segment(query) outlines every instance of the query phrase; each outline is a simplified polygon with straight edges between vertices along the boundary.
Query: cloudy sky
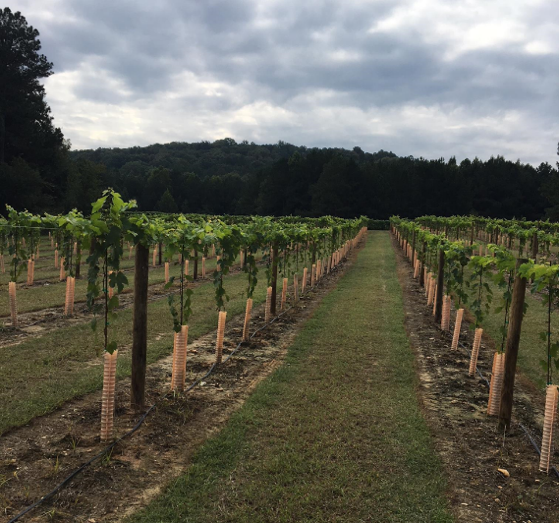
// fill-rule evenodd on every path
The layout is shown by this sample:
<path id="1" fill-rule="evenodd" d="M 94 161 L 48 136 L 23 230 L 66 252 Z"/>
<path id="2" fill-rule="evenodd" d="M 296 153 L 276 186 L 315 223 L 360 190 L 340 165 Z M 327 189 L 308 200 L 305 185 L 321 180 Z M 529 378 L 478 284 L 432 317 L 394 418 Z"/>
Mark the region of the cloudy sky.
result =
<path id="1" fill-rule="evenodd" d="M 271 144 L 283 140 L 297 145 L 359 147 L 367 151 L 390 150 L 402 156 L 489 158 L 492 154 L 535 164 L 546 161 L 555 163 L 559 129 L 559 5 L 557 0 L 100 0 L 19 0 L 9 8 L 20 11 L 39 32 L 45 55 L 54 63 L 55 74 L 46 81 L 47 96 L 56 121 L 75 148 L 120 147 L 177 141 L 213 140 L 225 137 Z"/>

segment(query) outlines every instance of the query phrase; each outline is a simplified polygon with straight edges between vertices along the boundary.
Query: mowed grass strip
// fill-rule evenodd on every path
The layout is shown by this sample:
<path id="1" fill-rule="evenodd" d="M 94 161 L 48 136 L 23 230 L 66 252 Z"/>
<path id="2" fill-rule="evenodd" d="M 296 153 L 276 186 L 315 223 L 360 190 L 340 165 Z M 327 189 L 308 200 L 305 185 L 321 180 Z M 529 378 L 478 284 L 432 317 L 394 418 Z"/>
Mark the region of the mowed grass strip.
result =
<path id="1" fill-rule="evenodd" d="M 196 454 L 187 474 L 179 478 L 154 502 L 131 519 L 134 523 L 177 522 L 303 522 L 366 521 L 399 522 L 452 522 L 444 494 L 445 485 L 426 425 L 419 410 L 415 389 L 414 359 L 404 330 L 402 296 L 396 273 L 396 262 L 387 232 L 370 233 L 367 247 L 360 253 L 357 261 L 305 325 L 290 348 L 285 363 L 261 384 L 220 434 L 208 441 Z"/>
<path id="2" fill-rule="evenodd" d="M 102 350 L 103 336 L 102 322 L 99 318 L 98 333 L 93 333 L 89 323 L 62 328 L 12 346 L 1 348 L 0 370 L 0 434 L 13 427 L 24 424 L 34 417 L 52 411 L 67 400 L 102 388 L 102 374 L 101 357 L 95 354 Z M 173 323 L 166 298 L 148 303 L 148 365 L 172 352 L 173 336 Z M 192 298 L 192 307 L 194 312 L 189 321 L 189 342 L 217 327 L 218 316 L 215 303 L 213 283 L 206 283 L 195 289 Z M 246 303 L 247 275 L 243 273 L 224 277 L 224 286 L 231 300 L 227 303 L 228 319 L 244 312 Z M 118 317 L 110 326 L 110 341 L 115 340 L 120 348 L 132 346 L 133 310 L 129 308 L 118 312 Z M 126 350 L 118 356 L 117 373 L 118 378 L 129 376 L 131 371 L 131 350 Z M 255 306 L 264 301 L 266 292 L 266 279 L 262 278 L 256 288 L 253 298 Z"/>

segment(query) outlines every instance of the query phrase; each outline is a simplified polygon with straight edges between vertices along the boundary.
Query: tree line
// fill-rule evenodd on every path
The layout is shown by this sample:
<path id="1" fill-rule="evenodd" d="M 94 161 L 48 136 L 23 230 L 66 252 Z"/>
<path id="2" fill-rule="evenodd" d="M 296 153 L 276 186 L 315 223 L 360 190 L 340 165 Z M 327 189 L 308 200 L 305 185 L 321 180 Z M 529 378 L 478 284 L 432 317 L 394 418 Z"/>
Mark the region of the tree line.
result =
<path id="1" fill-rule="evenodd" d="M 444 216 L 455 214 L 476 214 L 493 217 L 538 219 L 546 217 L 559 220 L 559 175 L 556 167 L 544 162 L 537 167 L 496 156 L 486 161 L 466 159 L 459 163 L 454 158 L 431 160 L 398 155 L 382 150 L 371 154 L 359 148 L 309 148 L 280 141 L 276 144 L 262 145 L 226 138 L 214 142 L 157 144 L 141 147 L 71 151 L 71 144 L 54 125 L 40 80 L 52 75 L 52 64 L 41 53 L 37 30 L 28 25 L 21 13 L 0 8 L 0 170 L 0 202 L 33 212 L 66 212 L 73 208 L 87 212 L 106 187 L 112 187 L 128 199 L 137 199 L 140 210 L 171 212 L 320 216 L 330 214 L 346 217 L 365 215 L 375 219 L 386 219 L 393 215 L 412 217 L 428 214 Z"/>

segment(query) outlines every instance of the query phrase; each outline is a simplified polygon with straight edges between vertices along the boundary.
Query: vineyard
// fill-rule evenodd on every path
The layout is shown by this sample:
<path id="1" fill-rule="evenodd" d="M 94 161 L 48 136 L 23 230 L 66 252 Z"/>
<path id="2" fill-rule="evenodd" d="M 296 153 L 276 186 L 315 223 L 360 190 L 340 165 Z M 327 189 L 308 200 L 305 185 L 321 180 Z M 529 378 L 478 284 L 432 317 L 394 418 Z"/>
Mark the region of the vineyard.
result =
<path id="1" fill-rule="evenodd" d="M 375 507 L 386 521 L 401 510 L 398 520 L 450 521 L 437 461 L 432 452 L 425 417 L 451 485 L 455 515 L 466 520 L 516 521 L 523 514 L 542 514 L 554 509 L 559 462 L 553 446 L 559 392 L 554 377 L 559 365 L 559 324 L 555 312 L 559 304 L 559 227 L 552 223 L 484 219 L 477 217 L 391 219 L 386 233 L 382 222 L 360 219 L 221 216 L 141 213 L 112 190 L 106 190 L 87 217 L 76 211 L 60 216 L 36 216 L 10 208 L 0 223 L 0 290 L 5 291 L 0 338 L 2 385 L 0 389 L 0 500 L 6 521 L 74 521 L 89 513 L 93 520 L 181 521 L 185 514 L 197 514 L 200 521 L 216 521 L 216 506 L 233 520 L 250 517 L 236 501 L 240 487 L 255 495 L 250 486 L 231 485 L 224 478 L 236 474 L 231 462 L 263 464 L 250 470 L 275 492 L 277 456 L 302 443 L 300 464 L 325 454 L 313 467 L 324 467 L 340 449 L 326 427 L 335 423 L 352 450 L 355 445 L 375 459 L 366 470 L 353 469 L 353 490 L 368 483 L 387 503 Z M 266 378 L 291 372 L 284 364 L 305 368 L 305 378 L 263 398 L 257 384 Z M 275 448 L 269 458 L 246 455 L 246 429 L 265 426 L 263 448 Z M 312 471 L 304 483 L 318 479 L 316 498 L 346 487 L 320 483 L 333 472 L 327 467 L 321 475 Z M 299 329 L 309 329 L 306 351 L 323 351 L 307 360 L 290 352 L 300 338 Z M 387 459 L 391 460 L 379 485 L 360 475 Z M 289 431 L 292 417 L 300 416 L 298 436 L 275 447 L 278 432 Z M 196 462 L 183 487 L 171 489 L 159 500 L 159 491 Z M 335 508 L 361 520 L 371 507 L 352 504 Z M 260 509 L 274 513 L 284 491 L 277 500 L 263 496 Z M 272 425 L 282 397 L 287 409 L 279 426 Z M 309 501 L 306 495 L 285 508 L 296 514 Z M 225 425 L 240 407 L 242 424 Z M 419 377 L 422 413 L 416 404 L 416 371 Z M 400 446 L 387 446 L 387 430 Z M 417 491 L 409 488 L 411 477 L 419 477 Z M 313 442 L 319 431 L 321 452 Z M 281 461 L 293 466 L 289 452 Z M 389 239 L 399 248 L 395 259 Z M 352 411 L 359 421 L 347 424 Z M 217 442 L 204 443 L 217 432 Z"/>
<path id="2" fill-rule="evenodd" d="M 540 456 L 539 469 L 547 473 L 551 471 L 559 477 L 553 458 L 553 443 L 558 397 L 558 386 L 553 383 L 553 372 L 559 368 L 559 342 L 557 338 L 557 319 L 552 315 L 558 306 L 558 283 L 559 267 L 556 247 L 559 243 L 558 224 L 535 222 L 523 222 L 460 217 L 442 218 L 427 216 L 411 221 L 393 217 L 392 226 L 402 249 L 412 265 L 413 276 L 424 289 L 426 302 L 442 332 L 452 334 L 452 349 L 457 350 L 461 336 L 461 327 L 466 307 L 472 318 L 471 328 L 476 332 L 470 354 L 468 373 L 470 377 L 483 376 L 477 367 L 481 344 L 485 331 L 495 342 L 495 349 L 489 371 L 490 378 L 487 400 L 487 415 L 498 417 L 500 430 L 510 429 L 517 361 L 528 376 L 539 386 L 545 385 L 545 416 L 541 430 L 541 446 L 536 449 Z M 522 330 L 523 352 L 519 351 Z M 532 296 L 526 296 L 527 286 Z"/>
<path id="3" fill-rule="evenodd" d="M 104 460 L 118 440 L 132 435 L 158 403 L 178 400 L 195 386 L 204 386 L 206 379 L 244 345 L 255 345 L 261 332 L 283 317 L 287 320 L 323 285 L 322 280 L 334 275 L 364 235 L 364 220 L 233 217 L 213 217 L 198 215 L 148 215 L 134 212 L 134 202 L 125 202 L 110 189 L 93 205 L 90 218 L 74 211 L 64 216 L 36 216 L 9 208 L 6 218 L 0 224 L 0 282 L 9 298 L 0 310 L 5 319 L 0 338 L 3 353 L 0 422 L 6 448 L 11 448 L 13 429 L 88 393 L 102 389 L 101 403 L 76 409 L 62 429 L 74 448 L 98 442 L 105 447 L 94 458 Z M 16 514 L 14 507 L 36 498 L 40 490 L 14 495 L 12 489 L 19 490 L 8 462 L 2 473 L 4 509 Z M 155 372 L 169 374 L 170 379 L 161 396 L 154 399 L 148 366 L 159 361 L 166 363 Z M 97 417 L 97 436 L 78 434 L 75 425 Z M 58 455 L 53 466 L 57 477 L 59 469 L 70 470 L 71 463 L 62 465 Z M 210 342 L 195 348 L 189 340 L 201 338 Z M 123 380 L 129 375 L 130 380 L 123 391 Z M 261 359 L 274 358 L 272 350 Z M 146 390 L 150 404 L 146 410 Z"/>

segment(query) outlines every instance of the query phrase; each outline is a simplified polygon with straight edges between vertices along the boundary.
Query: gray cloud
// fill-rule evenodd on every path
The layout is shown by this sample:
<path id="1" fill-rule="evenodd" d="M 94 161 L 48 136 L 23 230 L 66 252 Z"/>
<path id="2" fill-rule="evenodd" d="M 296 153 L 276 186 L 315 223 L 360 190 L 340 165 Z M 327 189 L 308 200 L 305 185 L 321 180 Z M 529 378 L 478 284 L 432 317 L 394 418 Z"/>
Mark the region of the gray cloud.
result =
<path id="1" fill-rule="evenodd" d="M 559 128 L 556 118 L 559 108 L 559 47 L 555 42 L 559 9 L 552 0 L 517 1 L 513 10 L 504 0 L 453 2 L 453 12 L 443 0 L 419 3 L 412 0 L 346 1 L 337 0 L 297 2 L 292 0 L 261 2 L 255 0 L 163 1 L 22 0 L 21 11 L 40 32 L 45 54 L 54 62 L 56 74 L 46 85 L 56 121 L 76 146 L 118 146 L 168 140 L 218 139 L 226 132 L 238 139 L 273 141 L 280 139 L 296 143 L 391 149 L 400 154 L 483 157 L 503 153 L 529 162 L 554 161 Z M 84 126 L 85 111 L 92 111 L 92 122 Z M 186 131 L 181 123 L 187 116 L 190 123 Z M 164 130 L 153 123 L 165 121 Z"/>

